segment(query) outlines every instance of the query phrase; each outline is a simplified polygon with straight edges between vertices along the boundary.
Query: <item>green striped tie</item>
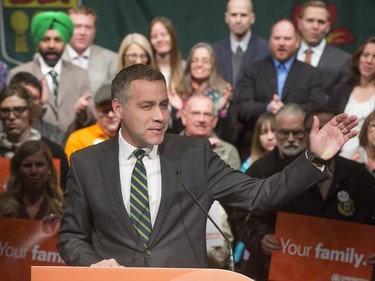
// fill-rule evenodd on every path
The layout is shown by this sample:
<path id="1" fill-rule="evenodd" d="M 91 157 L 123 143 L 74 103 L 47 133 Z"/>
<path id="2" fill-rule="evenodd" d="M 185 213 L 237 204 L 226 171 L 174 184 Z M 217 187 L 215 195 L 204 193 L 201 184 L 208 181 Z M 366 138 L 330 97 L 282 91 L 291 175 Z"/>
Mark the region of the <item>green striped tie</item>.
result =
<path id="1" fill-rule="evenodd" d="M 140 149 L 136 149 L 133 153 L 137 159 L 133 171 L 131 181 L 130 206 L 130 216 L 132 223 L 136 230 L 138 235 L 139 239 L 146 248 L 151 234 L 152 228 L 149 205 L 148 191 L 147 182 L 147 176 L 144 164 L 142 160 L 145 155 L 145 151 Z"/>
<path id="2" fill-rule="evenodd" d="M 58 75 L 56 71 L 52 70 L 49 72 L 49 74 L 52 78 L 53 85 L 52 83 L 53 89 L 53 93 L 55 105 L 57 108 L 58 102 L 58 77 L 57 79 Z"/>

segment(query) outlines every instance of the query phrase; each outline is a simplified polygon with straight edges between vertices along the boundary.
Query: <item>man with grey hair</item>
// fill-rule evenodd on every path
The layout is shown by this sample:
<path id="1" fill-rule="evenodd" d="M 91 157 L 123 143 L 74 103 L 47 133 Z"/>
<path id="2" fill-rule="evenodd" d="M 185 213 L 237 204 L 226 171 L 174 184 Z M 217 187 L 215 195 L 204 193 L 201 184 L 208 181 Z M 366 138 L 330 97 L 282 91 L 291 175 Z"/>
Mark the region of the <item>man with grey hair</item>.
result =
<path id="1" fill-rule="evenodd" d="M 280 250 L 280 241 L 274 236 L 277 210 L 296 214 L 375 225 L 375 192 L 374 188 L 375 182 L 371 174 L 359 164 L 336 155 L 326 163 L 333 176 L 318 184 L 272 211 L 268 212 L 257 212 L 241 214 L 241 220 L 237 226 L 240 236 L 250 253 L 250 258 L 243 273 L 259 281 L 268 280 L 269 265 L 271 253 L 275 252 Z M 333 111 L 326 107 L 319 107 L 305 114 L 296 104 L 288 104 L 279 111 L 276 117 L 276 131 L 277 147 L 274 151 L 260 159 L 251 166 L 248 172 L 249 176 L 263 178 L 268 177 L 280 171 L 299 155 L 303 153 L 309 145 L 307 135 L 311 128 L 314 116 L 318 117 L 322 127 L 335 115 Z M 346 194 L 346 200 L 341 199 L 342 194 Z M 367 261 L 372 261 L 370 256 Z"/>

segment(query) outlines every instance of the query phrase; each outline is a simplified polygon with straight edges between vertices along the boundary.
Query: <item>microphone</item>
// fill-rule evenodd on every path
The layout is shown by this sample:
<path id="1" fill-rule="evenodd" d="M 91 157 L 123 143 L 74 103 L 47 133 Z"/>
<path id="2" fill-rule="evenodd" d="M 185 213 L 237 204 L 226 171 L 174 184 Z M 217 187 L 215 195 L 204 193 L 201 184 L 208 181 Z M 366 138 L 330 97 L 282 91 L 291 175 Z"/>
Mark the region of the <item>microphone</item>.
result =
<path id="1" fill-rule="evenodd" d="M 229 264 L 228 268 L 230 271 L 234 271 L 234 257 L 233 250 L 231 244 L 229 240 L 209 214 L 203 207 L 191 192 L 184 184 L 181 177 L 182 173 L 182 171 L 180 170 L 176 170 L 176 174 L 178 177 L 180 183 L 185 190 L 194 201 L 199 207 L 206 216 L 212 223 L 222 236 L 225 240 L 228 246 L 229 250 Z"/>

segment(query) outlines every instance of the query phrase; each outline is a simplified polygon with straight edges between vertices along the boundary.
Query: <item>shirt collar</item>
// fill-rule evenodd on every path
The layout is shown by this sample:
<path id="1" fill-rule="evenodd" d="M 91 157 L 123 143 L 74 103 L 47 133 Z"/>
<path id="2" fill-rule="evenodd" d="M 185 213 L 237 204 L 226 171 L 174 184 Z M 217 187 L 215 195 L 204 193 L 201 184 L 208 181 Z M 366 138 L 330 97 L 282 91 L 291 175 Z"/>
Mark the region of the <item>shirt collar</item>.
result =
<path id="1" fill-rule="evenodd" d="M 120 130 L 118 136 L 119 140 L 119 151 L 120 155 L 123 159 L 127 160 L 133 157 L 133 153 L 137 148 L 127 142 L 123 137 L 121 133 L 121 131 Z M 145 151 L 146 155 L 145 157 L 147 157 L 151 159 L 151 160 L 155 160 L 157 158 L 158 150 L 158 145 L 153 145 L 152 147 L 140 148 Z"/>
<path id="2" fill-rule="evenodd" d="M 41 71 L 43 75 L 47 75 L 50 71 L 54 70 L 60 77 L 61 74 L 62 64 L 62 60 L 60 59 L 56 64 L 54 67 L 51 67 L 46 64 L 41 55 L 39 55 L 38 58 L 41 67 Z"/>
<path id="3" fill-rule="evenodd" d="M 312 52 L 319 57 L 321 56 L 327 43 L 325 39 L 323 39 L 317 46 L 311 47 L 309 47 L 302 39 L 299 52 L 304 54 L 308 48 L 311 48 Z"/>
<path id="4" fill-rule="evenodd" d="M 244 52 L 247 50 L 248 44 L 251 38 L 251 31 L 249 31 L 242 39 L 241 41 L 237 41 L 231 33 L 230 36 L 230 41 L 231 51 L 236 54 L 238 46 L 240 46 L 243 52 Z"/>
<path id="5" fill-rule="evenodd" d="M 80 55 L 72 48 L 70 44 L 67 44 L 66 47 L 68 54 L 71 59 L 83 58 L 88 59 L 90 57 L 91 51 L 91 46 L 90 46 L 84 51 L 82 55 Z"/>
<path id="6" fill-rule="evenodd" d="M 295 56 L 292 56 L 290 59 L 283 63 L 282 63 L 276 59 L 274 57 L 273 60 L 274 64 L 276 69 L 278 69 L 279 66 L 283 64 L 287 71 L 288 72 L 289 72 L 293 63 L 295 59 Z"/>

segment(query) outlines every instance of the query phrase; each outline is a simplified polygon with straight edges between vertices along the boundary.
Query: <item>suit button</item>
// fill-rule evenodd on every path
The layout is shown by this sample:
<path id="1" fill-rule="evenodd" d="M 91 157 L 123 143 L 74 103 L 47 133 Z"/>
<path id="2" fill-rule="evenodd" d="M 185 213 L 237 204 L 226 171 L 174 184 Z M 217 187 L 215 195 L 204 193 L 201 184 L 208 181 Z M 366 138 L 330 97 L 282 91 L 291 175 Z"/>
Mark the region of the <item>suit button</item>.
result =
<path id="1" fill-rule="evenodd" d="M 151 255 L 151 251 L 150 250 L 146 250 L 145 253 L 148 257 L 149 256 Z"/>

